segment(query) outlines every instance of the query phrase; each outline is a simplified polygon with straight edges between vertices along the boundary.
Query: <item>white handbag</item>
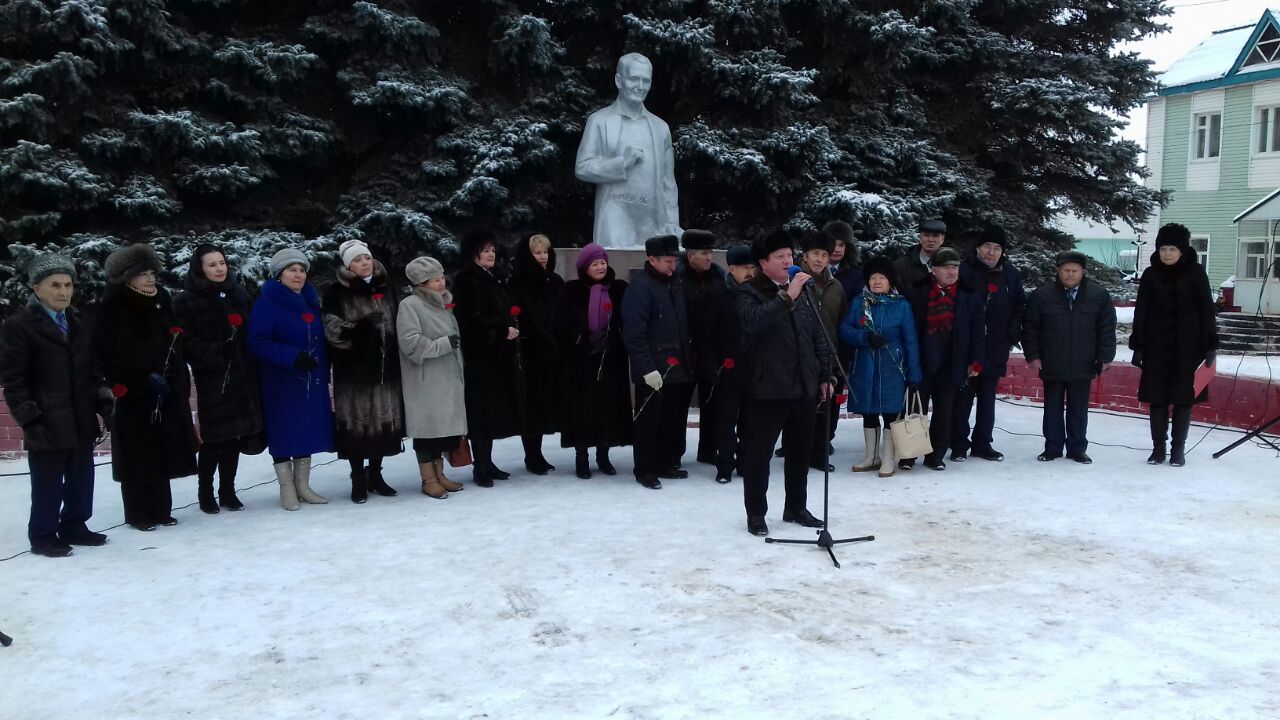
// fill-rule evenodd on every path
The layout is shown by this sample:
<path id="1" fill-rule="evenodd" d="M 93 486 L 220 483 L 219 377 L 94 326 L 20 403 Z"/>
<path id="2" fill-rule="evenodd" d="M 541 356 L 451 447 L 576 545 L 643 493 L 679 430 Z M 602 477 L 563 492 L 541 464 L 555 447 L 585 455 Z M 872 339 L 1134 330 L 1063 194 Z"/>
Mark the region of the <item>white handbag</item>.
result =
<path id="1" fill-rule="evenodd" d="M 891 431 L 898 458 L 914 458 L 923 456 L 933 451 L 929 436 L 929 419 L 922 411 L 922 403 L 918 393 L 914 393 L 914 403 L 912 403 L 913 394 L 908 391 L 904 396 L 904 405 L 903 416 L 891 423 Z"/>

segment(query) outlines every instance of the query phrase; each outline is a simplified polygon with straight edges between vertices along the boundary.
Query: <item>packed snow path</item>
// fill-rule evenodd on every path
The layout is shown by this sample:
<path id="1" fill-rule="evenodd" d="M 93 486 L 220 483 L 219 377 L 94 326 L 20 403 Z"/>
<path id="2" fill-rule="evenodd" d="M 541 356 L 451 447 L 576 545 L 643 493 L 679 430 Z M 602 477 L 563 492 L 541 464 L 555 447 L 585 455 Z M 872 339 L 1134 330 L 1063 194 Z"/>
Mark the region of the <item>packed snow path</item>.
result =
<path id="1" fill-rule="evenodd" d="M 831 514 L 836 537 L 874 533 L 876 542 L 838 547 L 842 571 L 818 548 L 769 545 L 745 532 L 740 480 L 717 486 L 711 468 L 687 462 L 693 476 L 649 492 L 632 481 L 628 451 L 615 453 L 620 476 L 577 480 L 570 451 L 548 451 L 559 471 L 545 478 L 524 477 L 518 439 L 498 444 L 497 462 L 517 478 L 436 501 L 420 495 L 410 454 L 390 459 L 386 475 L 402 494 L 352 505 L 345 462 L 319 467 L 312 484 L 332 502 L 288 514 L 277 507 L 274 482 L 244 491 L 245 512 L 205 516 L 194 506 L 174 512 L 182 524 L 148 533 L 117 527 L 104 548 L 79 548 L 67 560 L 22 556 L 0 563 L 0 629 L 16 638 L 13 647 L 0 649 L 0 718 L 586 718 L 1000 718 L 1247 718 L 1280 716 L 1280 461 L 1274 452 L 1248 444 L 1215 462 L 1208 456 L 1239 434 L 1215 431 L 1190 455 L 1187 468 L 1146 467 L 1146 451 L 1093 445 L 1094 465 L 1034 462 L 1041 439 L 996 432 L 1005 463 L 971 460 L 939 474 L 922 468 L 885 480 L 846 472 L 861 449 L 860 421 L 845 421 L 838 436 Z M 0 558 L 25 550 L 26 478 L 0 482 Z M 1094 414 L 1090 429 L 1095 440 L 1145 447 L 1145 420 Z M 95 530 L 122 522 L 118 488 L 100 468 Z M 811 538 L 813 532 L 782 522 L 781 462 L 775 460 L 769 523 L 774 537 Z M 1038 435 L 1040 410 L 1000 405 L 998 426 Z M 270 480 L 270 459 L 260 455 L 241 464 L 242 487 Z M 194 502 L 195 479 L 174 482 L 175 504 Z M 809 508 L 821 513 L 821 476 L 812 474 Z M 7 462 L 0 472 L 21 472 L 26 463 Z"/>

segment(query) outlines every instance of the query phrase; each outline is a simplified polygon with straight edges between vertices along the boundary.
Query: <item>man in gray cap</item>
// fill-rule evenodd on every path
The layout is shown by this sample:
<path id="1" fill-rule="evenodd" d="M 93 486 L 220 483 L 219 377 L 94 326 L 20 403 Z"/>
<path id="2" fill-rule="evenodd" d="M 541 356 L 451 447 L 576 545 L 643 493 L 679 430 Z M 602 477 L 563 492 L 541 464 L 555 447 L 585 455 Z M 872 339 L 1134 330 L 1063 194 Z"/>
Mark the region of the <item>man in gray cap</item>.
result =
<path id="1" fill-rule="evenodd" d="M 32 554 L 60 558 L 71 554 L 73 545 L 94 546 L 106 544 L 107 537 L 86 528 L 93 511 L 94 470 L 93 448 L 100 431 L 97 413 L 109 428 L 112 411 L 112 395 L 103 382 L 93 354 L 90 334 L 77 309 L 70 306 L 74 291 L 75 268 L 67 257 L 50 253 L 35 258 L 26 269 L 33 292 L 25 307 L 7 320 L 0 344 L 0 384 L 13 417 L 22 428 L 31 480 L 32 500 L 28 531 Z"/>
<path id="2" fill-rule="evenodd" d="M 1109 293 L 1100 285 L 1089 282 L 1085 276 L 1086 256 L 1076 251 L 1067 251 L 1056 256 L 1057 281 L 1036 289 L 1027 300 L 1023 340 L 1024 354 L 1029 368 L 1038 373 L 1044 383 L 1044 415 L 1042 427 L 1046 448 L 1036 459 L 1040 461 L 1051 461 L 1064 456 L 1084 465 L 1092 462 L 1087 453 L 1088 396 L 1091 382 L 1107 368 L 1114 358 L 1116 349 L 1116 313 Z"/>
<path id="3" fill-rule="evenodd" d="M 918 235 L 919 243 L 909 248 L 903 256 L 894 261 L 894 269 L 901 287 L 908 288 L 928 279 L 934 254 L 945 244 L 947 229 L 946 223 L 939 219 L 928 219 L 918 225 Z"/>

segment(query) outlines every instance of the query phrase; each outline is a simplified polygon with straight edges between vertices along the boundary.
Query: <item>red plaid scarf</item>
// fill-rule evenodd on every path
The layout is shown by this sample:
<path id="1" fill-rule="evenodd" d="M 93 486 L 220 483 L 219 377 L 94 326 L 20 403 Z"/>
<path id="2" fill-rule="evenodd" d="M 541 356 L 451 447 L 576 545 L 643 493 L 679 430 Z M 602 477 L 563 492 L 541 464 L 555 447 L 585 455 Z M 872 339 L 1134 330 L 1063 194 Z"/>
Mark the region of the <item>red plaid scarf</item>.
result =
<path id="1" fill-rule="evenodd" d="M 931 335 L 943 332 L 949 332 L 954 329 L 956 309 L 956 291 L 957 285 L 954 284 L 947 288 L 942 288 L 935 281 L 931 290 L 926 314 L 927 334 Z"/>

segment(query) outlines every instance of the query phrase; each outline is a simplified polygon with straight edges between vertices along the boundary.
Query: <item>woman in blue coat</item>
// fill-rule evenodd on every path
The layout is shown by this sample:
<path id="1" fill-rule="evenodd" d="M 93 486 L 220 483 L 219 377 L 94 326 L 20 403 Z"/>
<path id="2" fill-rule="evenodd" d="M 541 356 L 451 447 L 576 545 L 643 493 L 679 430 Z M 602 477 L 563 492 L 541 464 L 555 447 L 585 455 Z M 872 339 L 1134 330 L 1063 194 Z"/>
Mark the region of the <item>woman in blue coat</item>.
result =
<path id="1" fill-rule="evenodd" d="M 319 295 L 307 279 L 310 263 L 299 249 L 285 248 L 273 255 L 269 264 L 274 279 L 266 281 L 250 318 L 248 340 L 251 352 L 261 360 L 260 375 L 269 447 L 280 486 L 281 505 L 287 510 L 297 510 L 299 498 L 306 503 L 323 504 L 328 500 L 310 489 L 311 454 L 333 450 L 333 423 L 329 392 L 330 368 L 325 351 L 325 337 Z"/>
<path id="2" fill-rule="evenodd" d="M 852 467 L 853 472 L 869 471 L 879 465 L 879 477 L 892 477 L 896 466 L 895 450 L 889 425 L 905 408 L 904 396 L 908 388 L 914 389 L 922 380 L 916 331 L 911 306 L 897 291 L 895 273 L 891 263 L 878 257 L 865 265 L 866 289 L 853 302 L 839 329 L 840 339 L 854 350 L 849 384 L 850 394 L 848 409 L 863 416 L 866 456 Z M 883 436 L 883 451 L 877 454 Z"/>

